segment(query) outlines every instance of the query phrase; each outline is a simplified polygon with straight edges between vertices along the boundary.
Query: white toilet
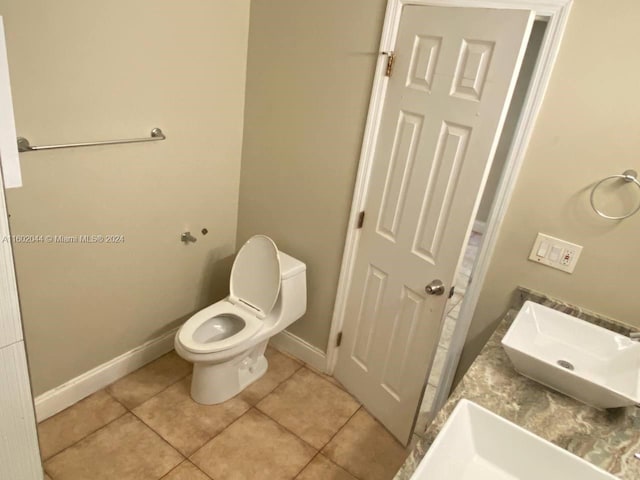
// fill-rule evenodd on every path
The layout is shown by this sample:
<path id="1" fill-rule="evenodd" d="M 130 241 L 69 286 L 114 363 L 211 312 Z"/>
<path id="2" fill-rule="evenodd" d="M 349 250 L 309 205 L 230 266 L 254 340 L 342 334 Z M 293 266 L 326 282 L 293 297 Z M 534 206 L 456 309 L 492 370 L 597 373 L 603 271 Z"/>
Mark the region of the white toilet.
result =
<path id="1" fill-rule="evenodd" d="M 177 332 L 174 342 L 176 352 L 187 361 L 194 363 L 191 391 L 192 398 L 200 404 L 217 404 L 230 399 L 259 378 L 266 372 L 268 364 L 264 354 L 269 338 L 283 330 L 303 315 L 306 310 L 306 264 L 278 250 L 274 242 L 268 236 L 256 235 L 249 239 L 238 252 L 232 268 L 230 280 L 230 296 L 196 313 Z"/>

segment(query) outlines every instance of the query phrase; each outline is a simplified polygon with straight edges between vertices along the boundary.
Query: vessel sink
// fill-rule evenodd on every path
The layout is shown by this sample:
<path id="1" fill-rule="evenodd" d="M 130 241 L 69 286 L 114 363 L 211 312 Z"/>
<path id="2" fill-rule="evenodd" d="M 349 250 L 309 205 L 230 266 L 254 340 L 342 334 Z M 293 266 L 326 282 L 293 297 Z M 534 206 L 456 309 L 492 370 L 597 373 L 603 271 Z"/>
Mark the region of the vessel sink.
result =
<path id="1" fill-rule="evenodd" d="M 563 480 L 569 479 L 592 480 L 613 480 L 617 478 L 580 458 L 487 410 L 470 401 L 463 399 L 457 405 L 410 479 L 417 480 Z"/>
<path id="2" fill-rule="evenodd" d="M 600 409 L 628 406 L 640 403 L 640 343 L 606 329 L 569 315 L 533 302 L 526 301 L 501 342 L 516 370 L 521 374 L 584 403 Z"/>

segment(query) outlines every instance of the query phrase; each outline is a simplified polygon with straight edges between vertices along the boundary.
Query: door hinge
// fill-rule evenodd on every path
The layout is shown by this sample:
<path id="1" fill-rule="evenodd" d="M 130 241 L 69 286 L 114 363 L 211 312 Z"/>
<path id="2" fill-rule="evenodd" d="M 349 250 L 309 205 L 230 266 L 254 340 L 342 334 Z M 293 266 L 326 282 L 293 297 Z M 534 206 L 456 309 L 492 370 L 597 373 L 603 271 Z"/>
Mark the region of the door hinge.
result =
<path id="1" fill-rule="evenodd" d="M 365 211 L 361 211 L 359 214 L 357 222 L 357 229 L 361 229 L 363 226 L 365 215 Z"/>
<path id="2" fill-rule="evenodd" d="M 395 53 L 392 51 L 388 51 L 386 52 L 382 52 L 382 54 L 387 56 L 387 64 L 386 69 L 385 76 L 389 77 L 392 75 L 394 62 L 395 60 Z"/>
<path id="3" fill-rule="evenodd" d="M 450 299 L 452 298 L 455 292 L 455 286 L 452 286 L 450 289 L 448 297 Z"/>
<path id="4" fill-rule="evenodd" d="M 340 346 L 342 342 L 342 332 L 339 332 L 336 338 L 336 347 L 340 347 Z"/>

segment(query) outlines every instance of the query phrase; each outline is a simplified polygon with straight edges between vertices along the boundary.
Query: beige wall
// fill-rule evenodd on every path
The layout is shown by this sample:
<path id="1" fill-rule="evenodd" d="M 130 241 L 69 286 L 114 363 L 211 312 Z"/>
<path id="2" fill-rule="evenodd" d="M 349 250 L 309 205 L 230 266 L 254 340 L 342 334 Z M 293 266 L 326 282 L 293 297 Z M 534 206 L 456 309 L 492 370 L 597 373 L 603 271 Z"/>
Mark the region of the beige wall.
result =
<path id="1" fill-rule="evenodd" d="M 620 173 L 629 168 L 640 170 L 640 138 L 637 134 L 640 123 L 640 91 L 638 87 L 640 64 L 637 60 L 637 33 L 640 20 L 640 4 L 634 0 L 623 0 L 606 4 L 597 0 L 582 0 L 575 3 L 551 81 L 504 224 L 467 341 L 459 371 L 464 372 L 495 327 L 497 318 L 506 310 L 511 295 L 517 285 L 523 285 L 633 325 L 640 326 L 637 278 L 640 271 L 640 214 L 623 222 L 604 221 L 590 211 L 588 194 L 593 183 L 606 176 Z M 526 260 L 537 232 L 542 232 L 583 245 L 584 249 L 573 276 L 535 264 Z"/>
<path id="2" fill-rule="evenodd" d="M 249 0 L 181 3 L 115 0 L 111 2 L 0 0 L 0 12 L 5 18 L 18 132 L 37 143 L 145 135 L 152 126 L 162 126 L 170 139 L 159 143 L 22 154 L 25 187 L 7 193 L 14 234 L 125 234 L 125 243 L 118 245 L 64 245 L 24 244 L 16 246 L 16 259 L 35 394 L 41 393 L 160 334 L 184 316 L 225 294 L 229 256 L 241 242 L 258 231 L 272 236 L 282 249 L 306 261 L 309 267 L 309 306 L 307 315 L 291 327 L 291 331 L 321 349 L 326 347 L 349 210 L 385 5 L 385 0 L 321 1 L 252 0 L 240 197 L 238 191 Z M 640 231 L 640 216 L 621 223 L 609 223 L 594 217 L 588 208 L 588 187 L 597 179 L 637 165 L 639 141 L 633 133 L 640 122 L 635 36 L 640 10 L 634 0 L 625 0 L 605 7 L 595 0 L 576 2 L 551 83 L 502 232 L 464 353 L 461 371 L 469 364 L 494 327 L 516 285 L 522 284 L 639 326 L 633 280 L 640 269 L 640 258 L 634 251 Z M 537 230 L 586 246 L 574 276 L 532 264 L 525 260 Z M 186 248 L 176 240 L 183 229 L 198 231 L 205 226 L 211 233 Z"/>
<path id="3" fill-rule="evenodd" d="M 634 167 L 638 170 L 639 141 L 634 133 L 640 123 L 640 95 L 637 87 L 638 65 L 635 59 L 635 34 L 640 15 L 640 7 L 632 0 L 605 6 L 596 0 L 576 1 L 562 48 L 503 229 L 465 349 L 460 371 L 464 371 L 495 327 L 494 320 L 502 314 L 516 285 L 522 284 L 639 326 L 634 278 L 640 270 L 640 257 L 633 252 L 640 232 L 640 215 L 622 223 L 609 223 L 595 217 L 588 207 L 588 189 L 595 180 Z M 239 243 L 257 231 L 272 235 L 281 247 L 309 263 L 309 313 L 290 330 L 323 350 L 326 344 L 368 98 L 385 2 L 295 2 L 256 0 L 252 1 L 247 94 L 238 233 Z M 528 262 L 526 258 L 538 230 L 586 246 L 576 272 L 572 276 Z M 288 30 L 282 32 L 282 18 L 287 18 Z"/>
<path id="4" fill-rule="evenodd" d="M 24 188 L 7 192 L 13 234 L 123 234 L 125 243 L 109 245 L 16 244 L 15 254 L 33 386 L 37 395 L 165 332 L 182 317 L 226 294 L 228 262 L 218 262 L 235 251 L 238 189 L 242 137 L 249 0 L 226 1 L 150 2 L 142 0 L 84 1 L 0 0 L 0 11 L 5 23 L 18 134 L 28 137 L 33 144 L 144 136 L 155 126 L 163 128 L 168 138 L 165 142 L 21 154 Z M 210 233 L 187 248 L 179 242 L 179 234 L 187 228 L 196 233 L 206 226 Z"/>
<path id="5" fill-rule="evenodd" d="M 252 0 L 249 42 L 245 120 L 238 227 L 238 244 L 255 233 L 265 233 L 273 238 L 281 249 L 305 261 L 308 266 L 308 308 L 305 316 L 290 327 L 290 331 L 324 351 L 327 343 L 349 212 L 386 2 L 382 0 L 314 0 L 292 2 L 287 0 Z"/>

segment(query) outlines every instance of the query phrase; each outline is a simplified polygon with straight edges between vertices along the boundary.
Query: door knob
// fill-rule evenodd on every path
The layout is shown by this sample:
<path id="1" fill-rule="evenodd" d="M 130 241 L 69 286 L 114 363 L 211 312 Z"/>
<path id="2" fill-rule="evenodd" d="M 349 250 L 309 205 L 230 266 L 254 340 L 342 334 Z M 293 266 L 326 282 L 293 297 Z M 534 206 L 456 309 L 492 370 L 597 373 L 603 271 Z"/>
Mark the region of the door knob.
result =
<path id="1" fill-rule="evenodd" d="M 427 294 L 432 295 L 438 296 L 443 295 L 445 291 L 445 287 L 442 281 L 438 279 L 434 280 L 424 288 Z"/>

